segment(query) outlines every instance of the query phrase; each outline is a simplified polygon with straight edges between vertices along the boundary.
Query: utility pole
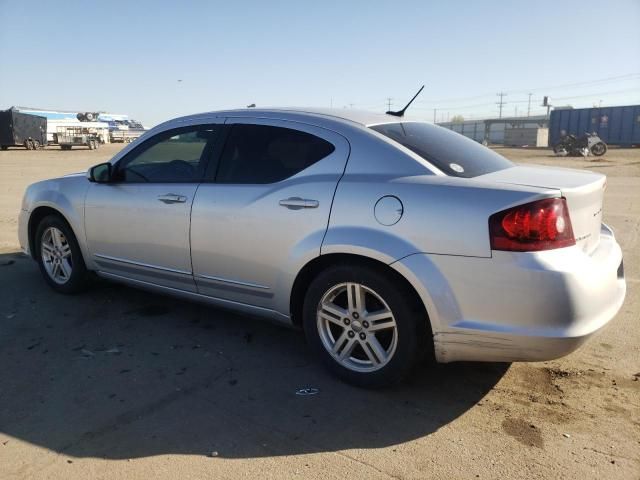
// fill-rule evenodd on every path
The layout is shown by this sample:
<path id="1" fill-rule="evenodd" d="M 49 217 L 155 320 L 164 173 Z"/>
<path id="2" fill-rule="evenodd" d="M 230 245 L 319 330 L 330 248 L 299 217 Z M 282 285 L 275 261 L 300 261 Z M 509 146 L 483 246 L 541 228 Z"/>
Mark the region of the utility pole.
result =
<path id="1" fill-rule="evenodd" d="M 391 111 L 392 99 L 393 98 L 389 97 L 387 99 L 387 111 Z"/>
<path id="2" fill-rule="evenodd" d="M 500 92 L 496 94 L 499 98 L 500 96 L 500 101 L 495 103 L 499 106 L 499 118 L 502 118 L 502 114 L 503 106 L 507 103 L 503 101 L 503 96 L 504 98 L 507 94 L 503 92 Z"/>
<path id="3" fill-rule="evenodd" d="M 551 104 L 548 96 L 544 96 L 543 99 L 543 103 L 541 106 L 547 107 L 547 112 L 546 117 L 547 121 L 549 119 Z"/>
<path id="4" fill-rule="evenodd" d="M 531 116 L 530 115 L 531 102 L 531 98 L 533 94 L 531 93 L 529 93 L 528 96 L 528 102 L 527 117 Z"/>
<path id="5" fill-rule="evenodd" d="M 517 104 L 514 108 L 514 117 L 517 117 L 518 115 L 518 109 Z"/>
<path id="6" fill-rule="evenodd" d="M 436 119 L 437 109 L 434 108 L 433 111 L 433 121 L 434 125 L 436 123 Z"/>

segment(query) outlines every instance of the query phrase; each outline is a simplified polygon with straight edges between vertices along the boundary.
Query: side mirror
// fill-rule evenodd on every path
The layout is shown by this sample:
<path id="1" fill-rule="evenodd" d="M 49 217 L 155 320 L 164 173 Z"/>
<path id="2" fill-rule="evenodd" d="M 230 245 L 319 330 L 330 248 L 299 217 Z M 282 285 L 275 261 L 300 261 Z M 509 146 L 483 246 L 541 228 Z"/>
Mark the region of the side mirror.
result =
<path id="1" fill-rule="evenodd" d="M 87 177 L 89 181 L 97 183 L 108 183 L 112 181 L 112 164 L 108 162 L 99 164 L 92 167 L 88 170 Z"/>

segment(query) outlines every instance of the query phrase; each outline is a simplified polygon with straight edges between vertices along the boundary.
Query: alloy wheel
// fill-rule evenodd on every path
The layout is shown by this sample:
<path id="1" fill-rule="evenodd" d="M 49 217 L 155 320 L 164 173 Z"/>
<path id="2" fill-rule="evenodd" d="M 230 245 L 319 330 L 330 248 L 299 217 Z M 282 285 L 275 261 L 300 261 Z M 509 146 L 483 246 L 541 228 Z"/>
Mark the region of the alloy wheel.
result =
<path id="1" fill-rule="evenodd" d="M 397 324 L 392 311 L 382 297 L 370 288 L 358 283 L 348 282 L 333 286 L 324 294 L 317 307 L 317 327 L 323 346 L 339 364 L 350 370 L 360 372 L 372 372 L 380 369 L 389 363 L 395 353 L 398 341 L 398 333 Z"/>
<path id="2" fill-rule="evenodd" d="M 53 227 L 49 227 L 44 231 L 41 241 L 41 256 L 44 267 L 50 278 L 56 283 L 62 285 L 68 282 L 71 276 L 73 269 L 73 264 L 71 247 L 63 232 L 57 228 Z"/>

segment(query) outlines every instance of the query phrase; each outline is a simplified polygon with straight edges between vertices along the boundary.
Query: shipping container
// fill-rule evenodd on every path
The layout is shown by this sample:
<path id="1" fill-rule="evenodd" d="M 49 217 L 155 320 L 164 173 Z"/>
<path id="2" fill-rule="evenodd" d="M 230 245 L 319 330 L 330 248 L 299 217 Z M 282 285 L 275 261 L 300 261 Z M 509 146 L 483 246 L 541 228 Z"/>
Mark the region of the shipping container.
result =
<path id="1" fill-rule="evenodd" d="M 12 109 L 0 111 L 0 147 L 3 151 L 12 146 L 21 146 L 30 149 L 35 149 L 40 147 L 46 145 L 47 123 L 47 119 L 39 116 L 22 113 Z"/>
<path id="2" fill-rule="evenodd" d="M 549 126 L 550 145 L 556 145 L 563 135 L 570 134 L 580 136 L 588 132 L 596 132 L 603 141 L 609 145 L 629 146 L 640 145 L 640 105 L 632 106 L 601 107 L 578 109 L 556 109 L 551 112 Z"/>

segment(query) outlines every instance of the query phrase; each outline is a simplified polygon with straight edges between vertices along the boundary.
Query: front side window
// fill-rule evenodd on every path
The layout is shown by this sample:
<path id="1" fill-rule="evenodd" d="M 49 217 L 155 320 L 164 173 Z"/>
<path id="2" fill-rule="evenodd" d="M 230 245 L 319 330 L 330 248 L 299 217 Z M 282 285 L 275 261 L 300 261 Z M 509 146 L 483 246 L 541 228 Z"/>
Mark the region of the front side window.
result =
<path id="1" fill-rule="evenodd" d="M 219 130 L 217 126 L 198 126 L 196 127 L 186 127 L 161 133 L 145 142 L 122 159 L 116 166 L 116 181 L 132 183 L 173 183 L 196 182 L 202 179 L 209 149 L 217 137 Z"/>
<path id="2" fill-rule="evenodd" d="M 370 128 L 401 144 L 426 160 L 446 174 L 452 176 L 470 178 L 515 166 L 510 161 L 488 148 L 458 133 L 425 123 L 414 122 L 375 125 Z"/>
<path id="3" fill-rule="evenodd" d="M 314 135 L 302 131 L 279 127 L 262 125 L 234 124 L 227 139 L 216 178 L 217 183 L 240 184 L 266 184 L 278 182 L 296 174 L 331 154 L 336 148 L 330 143 Z"/>

